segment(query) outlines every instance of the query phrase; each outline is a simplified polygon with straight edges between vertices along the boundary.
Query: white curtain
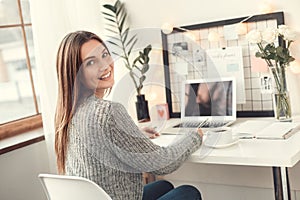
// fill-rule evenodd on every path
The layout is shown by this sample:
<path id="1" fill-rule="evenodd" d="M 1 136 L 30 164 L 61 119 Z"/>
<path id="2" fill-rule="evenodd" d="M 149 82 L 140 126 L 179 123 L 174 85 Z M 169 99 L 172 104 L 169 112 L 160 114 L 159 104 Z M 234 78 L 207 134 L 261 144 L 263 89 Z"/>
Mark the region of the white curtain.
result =
<path id="1" fill-rule="evenodd" d="M 67 0 L 63 1 L 59 0 L 31 0 L 30 4 L 35 50 L 36 61 L 41 102 L 41 109 L 43 118 L 44 132 L 49 156 L 50 170 L 52 173 L 56 173 L 56 162 L 54 148 L 54 116 L 55 112 L 57 95 L 56 60 L 56 54 L 60 42 L 67 33 L 78 30 L 88 30 L 100 34 L 100 30 L 102 30 L 103 24 L 101 13 L 101 5 L 99 0 L 91 0 L 87 1 L 75 0 Z"/>

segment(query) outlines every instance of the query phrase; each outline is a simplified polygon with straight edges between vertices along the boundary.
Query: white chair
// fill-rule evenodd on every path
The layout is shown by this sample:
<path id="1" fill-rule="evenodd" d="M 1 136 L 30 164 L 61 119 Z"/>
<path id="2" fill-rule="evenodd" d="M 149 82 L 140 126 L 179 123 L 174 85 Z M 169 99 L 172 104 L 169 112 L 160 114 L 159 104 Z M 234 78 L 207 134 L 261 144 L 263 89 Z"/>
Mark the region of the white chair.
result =
<path id="1" fill-rule="evenodd" d="M 48 174 L 39 174 L 39 178 L 42 184 L 48 199 L 49 200 L 80 200 L 84 199 L 93 200 L 111 200 L 110 196 L 99 186 L 95 183 L 85 178 L 73 176 L 60 175 Z"/>

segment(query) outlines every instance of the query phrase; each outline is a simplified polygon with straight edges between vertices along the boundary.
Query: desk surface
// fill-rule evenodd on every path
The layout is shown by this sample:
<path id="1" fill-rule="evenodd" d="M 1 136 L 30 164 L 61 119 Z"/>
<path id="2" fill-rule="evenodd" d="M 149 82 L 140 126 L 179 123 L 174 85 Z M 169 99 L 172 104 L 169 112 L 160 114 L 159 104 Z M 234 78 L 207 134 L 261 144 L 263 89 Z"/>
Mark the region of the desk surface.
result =
<path id="1" fill-rule="evenodd" d="M 272 166 L 281 167 L 293 167 L 300 159 L 300 132 L 298 132 L 293 135 L 287 139 L 278 140 L 262 139 L 240 139 L 238 143 L 229 147 L 220 149 L 216 149 L 210 148 L 203 146 L 198 150 L 190 156 L 188 162 L 208 164 L 221 164 L 236 165 L 259 166 L 264 166 L 268 167 Z M 153 139 L 153 142 L 157 144 L 162 146 L 166 146 L 170 144 L 175 139 L 181 135 L 161 135 L 160 137 Z M 243 122 L 247 120 L 253 120 L 254 118 L 239 118 L 232 126 L 237 128 Z M 300 122 L 300 116 L 296 116 L 298 117 L 293 117 L 293 121 Z M 260 120 L 274 120 L 274 118 L 255 118 Z M 176 119 L 169 119 L 168 124 L 173 124 Z"/>

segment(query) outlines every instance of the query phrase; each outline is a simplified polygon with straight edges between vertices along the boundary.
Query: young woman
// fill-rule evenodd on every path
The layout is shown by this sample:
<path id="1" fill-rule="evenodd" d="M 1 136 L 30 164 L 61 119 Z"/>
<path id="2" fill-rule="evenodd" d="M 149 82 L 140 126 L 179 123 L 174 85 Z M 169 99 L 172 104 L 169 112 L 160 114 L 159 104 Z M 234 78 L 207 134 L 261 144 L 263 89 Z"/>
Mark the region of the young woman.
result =
<path id="1" fill-rule="evenodd" d="M 202 140 L 202 130 L 196 130 L 185 135 L 167 147 L 161 147 L 155 144 L 139 130 L 122 105 L 111 101 L 103 100 L 105 94 L 109 93 L 114 83 L 114 63 L 104 43 L 99 37 L 92 33 L 84 31 L 69 33 L 61 42 L 57 56 L 58 98 L 55 120 L 55 147 L 57 158 L 58 172 L 62 174 L 85 177 L 95 182 L 103 188 L 114 200 L 135 199 L 201 199 L 200 191 L 191 186 L 181 186 L 175 189 L 168 181 L 159 181 L 143 186 L 142 179 L 142 172 L 148 172 L 159 175 L 170 173 L 177 169 L 190 155 L 200 147 Z"/>

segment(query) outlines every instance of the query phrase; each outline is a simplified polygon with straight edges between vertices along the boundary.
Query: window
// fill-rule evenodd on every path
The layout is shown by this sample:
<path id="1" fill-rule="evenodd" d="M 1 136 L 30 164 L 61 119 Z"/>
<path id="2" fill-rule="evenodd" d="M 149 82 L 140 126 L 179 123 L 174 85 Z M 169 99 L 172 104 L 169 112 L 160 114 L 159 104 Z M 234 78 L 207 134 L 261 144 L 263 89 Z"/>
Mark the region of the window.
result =
<path id="1" fill-rule="evenodd" d="M 15 135 L 42 126 L 42 122 L 39 107 L 39 97 L 37 80 L 33 40 L 32 33 L 32 27 L 30 15 L 29 0 L 0 0 L 0 139 Z"/>

